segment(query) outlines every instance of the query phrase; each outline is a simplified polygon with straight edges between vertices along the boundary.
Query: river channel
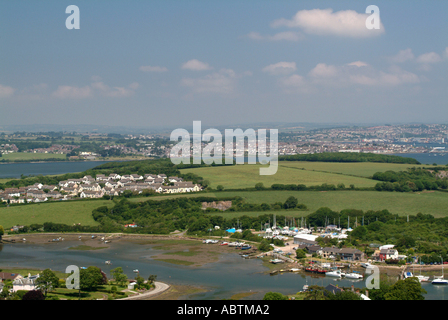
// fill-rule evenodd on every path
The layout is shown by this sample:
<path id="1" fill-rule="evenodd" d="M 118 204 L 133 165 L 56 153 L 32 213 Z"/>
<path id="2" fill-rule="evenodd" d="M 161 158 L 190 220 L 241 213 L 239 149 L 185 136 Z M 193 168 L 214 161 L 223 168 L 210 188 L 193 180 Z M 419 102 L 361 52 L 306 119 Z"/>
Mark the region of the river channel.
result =
<path id="1" fill-rule="evenodd" d="M 62 241 L 62 242 L 38 244 L 24 243 L 6 244 L 0 245 L 0 268 L 30 268 L 43 269 L 48 268 L 59 271 L 65 271 L 66 266 L 75 265 L 79 267 L 98 266 L 110 277 L 110 270 L 121 266 L 130 279 L 135 276 L 134 270 L 138 270 L 141 276 L 147 279 L 152 274 L 157 275 L 157 280 L 171 284 L 187 285 L 205 288 L 206 292 L 183 297 L 182 300 L 203 300 L 228 299 L 235 294 L 240 293 L 257 292 L 246 299 L 258 300 L 262 299 L 265 293 L 270 291 L 282 293 L 286 295 L 301 291 L 305 284 L 312 285 L 327 286 L 329 283 L 343 287 L 354 285 L 356 289 L 365 287 L 364 281 L 338 280 L 323 276 L 315 277 L 302 273 L 283 273 L 273 276 L 266 274 L 267 268 L 263 266 L 261 259 L 242 259 L 238 253 L 224 253 L 220 255 L 218 262 L 210 263 L 200 267 L 193 267 L 177 265 L 152 259 L 154 255 L 159 254 L 160 250 L 152 249 L 153 245 L 138 244 L 121 241 L 109 244 L 110 248 L 98 250 L 88 251 L 69 250 L 70 247 L 78 246 L 81 242 L 71 241 Z M 428 300 L 444 300 L 448 298 L 448 286 L 435 286 L 429 283 L 422 283 L 423 288 L 428 292 L 424 297 Z M 104 263 L 108 260 L 112 261 L 111 266 Z"/>

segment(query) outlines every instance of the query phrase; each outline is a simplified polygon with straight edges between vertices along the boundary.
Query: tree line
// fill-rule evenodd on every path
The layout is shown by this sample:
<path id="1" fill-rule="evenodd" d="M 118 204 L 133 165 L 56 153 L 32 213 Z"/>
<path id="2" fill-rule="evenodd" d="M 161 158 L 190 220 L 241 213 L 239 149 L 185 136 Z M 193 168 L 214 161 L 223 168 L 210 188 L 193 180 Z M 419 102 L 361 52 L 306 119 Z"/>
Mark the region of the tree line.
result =
<path id="1" fill-rule="evenodd" d="M 279 161 L 301 161 L 324 162 L 367 162 L 390 163 L 413 164 L 420 164 L 418 161 L 412 158 L 396 156 L 392 155 L 387 155 L 368 153 L 342 153 L 337 152 L 333 153 L 326 153 L 304 154 L 291 155 L 283 156 L 279 156 Z"/>

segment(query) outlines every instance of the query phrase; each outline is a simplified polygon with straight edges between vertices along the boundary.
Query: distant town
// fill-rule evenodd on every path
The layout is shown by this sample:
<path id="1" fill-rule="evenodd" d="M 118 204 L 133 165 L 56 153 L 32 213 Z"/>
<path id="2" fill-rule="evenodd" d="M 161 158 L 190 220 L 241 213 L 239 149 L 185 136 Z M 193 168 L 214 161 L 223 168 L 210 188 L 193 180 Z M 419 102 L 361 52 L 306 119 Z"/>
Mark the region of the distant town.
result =
<path id="1" fill-rule="evenodd" d="M 118 134 L 62 132 L 31 133 L 23 132 L 7 133 L 3 132 L 0 135 L 0 162 L 57 160 L 62 161 L 103 160 L 113 160 L 139 158 L 139 159 L 169 157 L 171 149 L 177 142 L 170 141 L 169 134 L 130 134 L 126 135 Z M 310 154 L 328 152 L 355 152 L 389 154 L 406 153 L 445 153 L 445 146 L 448 142 L 448 126 L 440 124 L 426 125 L 391 125 L 364 127 L 340 127 L 308 130 L 299 127 L 283 128 L 279 130 L 278 141 L 279 155 Z M 244 150 L 233 150 L 246 152 L 252 155 L 257 149 L 257 144 L 245 143 Z M 202 148 L 207 145 L 203 141 Z M 221 151 L 225 152 L 224 146 Z"/>

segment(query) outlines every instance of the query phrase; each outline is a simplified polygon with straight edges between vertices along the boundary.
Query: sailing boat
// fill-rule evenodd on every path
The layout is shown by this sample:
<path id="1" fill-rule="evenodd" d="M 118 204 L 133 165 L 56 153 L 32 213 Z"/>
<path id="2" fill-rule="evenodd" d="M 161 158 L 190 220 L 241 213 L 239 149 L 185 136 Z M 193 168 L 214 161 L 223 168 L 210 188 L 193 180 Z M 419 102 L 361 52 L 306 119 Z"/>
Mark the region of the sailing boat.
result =
<path id="1" fill-rule="evenodd" d="M 448 285 L 448 280 L 444 279 L 443 268 L 443 260 L 441 257 L 442 263 L 442 276 L 435 276 L 433 281 L 431 283 L 435 285 Z"/>
<path id="2" fill-rule="evenodd" d="M 302 292 L 307 292 L 309 288 L 308 284 L 307 283 L 307 277 L 306 279 L 306 283 L 303 287 Z"/>
<path id="3" fill-rule="evenodd" d="M 423 276 L 421 273 L 421 256 L 420 258 L 420 275 L 418 275 L 416 276 L 420 282 L 429 282 L 429 276 Z"/>

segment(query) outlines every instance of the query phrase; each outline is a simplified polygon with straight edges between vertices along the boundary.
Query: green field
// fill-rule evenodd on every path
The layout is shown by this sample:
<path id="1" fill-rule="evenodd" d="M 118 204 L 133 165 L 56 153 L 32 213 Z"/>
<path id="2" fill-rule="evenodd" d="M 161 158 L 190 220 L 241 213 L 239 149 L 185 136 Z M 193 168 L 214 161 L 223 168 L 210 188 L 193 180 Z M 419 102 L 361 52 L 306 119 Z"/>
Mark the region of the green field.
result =
<path id="1" fill-rule="evenodd" d="M 189 173 L 193 173 L 210 181 L 211 188 L 215 188 L 219 185 L 223 185 L 225 189 L 230 189 L 253 188 L 256 183 L 263 183 L 265 187 L 269 187 L 273 184 L 303 184 L 307 186 L 320 185 L 324 183 L 336 185 L 342 183 L 348 188 L 352 183 L 356 187 L 374 187 L 377 181 L 361 177 L 331 173 L 298 169 L 294 167 L 283 165 L 283 162 L 279 162 L 278 172 L 274 175 L 259 175 L 259 169 L 264 166 L 258 165 L 241 165 L 221 167 L 209 167 L 186 169 L 181 170 L 182 174 Z"/>
<path id="2" fill-rule="evenodd" d="M 405 193 L 393 192 L 359 191 L 330 191 L 326 192 L 312 191 L 252 191 L 230 192 L 215 192 L 215 197 L 228 197 L 239 196 L 244 198 L 246 202 L 258 204 L 265 203 L 272 204 L 278 201 L 283 202 L 290 196 L 296 197 L 299 203 L 305 204 L 308 208 L 308 211 L 299 211 L 298 216 L 311 213 L 322 207 L 328 207 L 333 210 L 340 211 L 344 209 L 377 210 L 388 209 L 392 214 L 407 215 L 415 215 L 420 212 L 426 214 L 431 214 L 437 217 L 444 217 L 448 216 L 448 193 L 438 192 Z M 223 216 L 226 216 L 227 212 L 223 212 Z"/>
<path id="3" fill-rule="evenodd" d="M 244 215 L 255 216 L 263 214 L 269 214 L 286 215 L 292 217 L 302 217 L 314 212 L 321 207 L 328 207 L 336 211 L 340 211 L 344 209 L 377 210 L 388 209 L 392 214 L 407 215 L 414 215 L 418 213 L 431 214 L 437 217 L 444 217 L 448 215 L 448 193 L 440 192 L 431 192 L 409 193 L 365 191 L 281 191 L 268 190 L 264 191 L 239 191 L 207 192 L 144 197 L 128 198 L 132 202 L 138 202 L 152 200 L 163 200 L 182 197 L 208 197 L 227 198 L 239 196 L 244 198 L 246 202 L 254 204 L 283 202 L 290 196 L 296 197 L 299 203 L 304 204 L 309 208 L 305 211 L 285 211 L 281 210 L 253 212 L 215 212 L 210 214 L 232 218 Z M 259 176 L 260 165 L 244 165 L 221 167 L 206 167 L 180 170 L 184 173 L 192 172 L 210 181 L 213 188 L 222 185 L 227 189 L 253 188 L 255 184 L 261 182 L 268 188 L 273 184 L 303 184 L 308 186 L 319 185 L 324 183 L 336 185 L 342 183 L 348 188 L 352 183 L 356 187 L 373 187 L 378 182 L 368 178 L 376 172 L 392 170 L 397 171 L 404 170 L 415 165 L 380 163 L 348 163 L 280 161 L 277 174 L 270 176 Z M 97 225 L 91 214 L 93 209 L 103 206 L 113 207 L 114 202 L 105 200 L 84 200 L 82 201 L 69 201 L 4 207 L 0 208 L 0 224 L 7 229 L 15 225 L 43 224 L 49 222 L 71 225 L 79 223 L 86 226 Z"/>
<path id="4" fill-rule="evenodd" d="M 34 161 L 49 159 L 53 159 L 51 158 L 65 160 L 67 155 L 63 154 L 56 154 L 34 153 L 25 153 L 20 152 L 16 153 L 4 154 L 0 160 L 3 159 L 13 161 L 18 161 L 16 160 L 25 161 L 31 161 L 36 160 Z"/>
<path id="5" fill-rule="evenodd" d="M 6 230 L 15 225 L 22 225 L 41 224 L 48 222 L 59 223 L 69 225 L 80 223 L 85 226 L 93 226 L 99 224 L 92 218 L 92 210 L 101 206 L 107 206 L 111 207 L 115 204 L 111 201 L 103 200 L 95 200 L 93 201 L 69 201 L 35 204 L 20 205 L 0 208 L 0 225 L 2 225 Z"/>
<path id="6" fill-rule="evenodd" d="M 383 172 L 391 170 L 394 171 L 403 171 L 413 167 L 424 167 L 424 165 L 397 164 L 391 163 L 370 163 L 366 162 L 348 163 L 322 162 L 287 161 L 280 161 L 278 165 L 282 167 L 302 169 L 312 171 L 316 171 L 334 173 L 368 178 L 373 176 L 377 172 Z"/>

